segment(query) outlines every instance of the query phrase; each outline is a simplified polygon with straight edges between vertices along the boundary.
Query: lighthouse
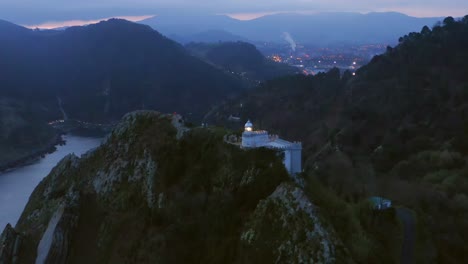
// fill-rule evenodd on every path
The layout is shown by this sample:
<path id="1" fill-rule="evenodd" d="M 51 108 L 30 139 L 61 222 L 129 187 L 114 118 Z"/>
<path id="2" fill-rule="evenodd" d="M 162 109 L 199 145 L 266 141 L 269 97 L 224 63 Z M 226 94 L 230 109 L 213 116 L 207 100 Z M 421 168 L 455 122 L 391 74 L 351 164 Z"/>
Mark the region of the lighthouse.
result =
<path id="1" fill-rule="evenodd" d="M 298 142 L 291 142 L 281 139 L 276 135 L 270 135 L 268 131 L 262 130 L 255 130 L 252 122 L 249 119 L 245 124 L 244 128 L 244 132 L 242 134 L 242 142 L 241 146 L 245 149 L 254 148 L 264 147 L 278 150 L 283 152 L 284 155 L 283 162 L 288 172 L 292 175 L 302 172 L 302 143 Z"/>

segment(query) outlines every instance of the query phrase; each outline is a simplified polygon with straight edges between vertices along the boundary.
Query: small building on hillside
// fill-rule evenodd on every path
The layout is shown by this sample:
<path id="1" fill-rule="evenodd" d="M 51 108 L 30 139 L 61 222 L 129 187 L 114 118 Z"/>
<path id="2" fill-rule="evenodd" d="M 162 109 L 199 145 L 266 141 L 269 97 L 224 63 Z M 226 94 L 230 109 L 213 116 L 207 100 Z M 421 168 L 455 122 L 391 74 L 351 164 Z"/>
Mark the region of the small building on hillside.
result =
<path id="1" fill-rule="evenodd" d="M 240 122 L 241 120 L 241 118 L 236 116 L 230 115 L 228 118 L 229 121 L 236 122 Z"/>
<path id="2" fill-rule="evenodd" d="M 263 147 L 280 150 L 284 153 L 284 157 L 283 162 L 288 172 L 292 175 L 302 172 L 302 143 L 298 142 L 291 142 L 284 140 L 280 139 L 277 135 L 270 135 L 267 131 L 263 130 L 254 130 L 252 122 L 250 120 L 245 124 L 244 131 L 242 134 L 242 142 L 241 144 L 242 148 L 256 148 Z"/>
<path id="3" fill-rule="evenodd" d="M 387 209 L 392 207 L 392 202 L 389 200 L 381 197 L 373 196 L 375 197 L 371 197 L 368 199 L 371 204 L 372 208 L 376 210 L 382 210 Z"/>

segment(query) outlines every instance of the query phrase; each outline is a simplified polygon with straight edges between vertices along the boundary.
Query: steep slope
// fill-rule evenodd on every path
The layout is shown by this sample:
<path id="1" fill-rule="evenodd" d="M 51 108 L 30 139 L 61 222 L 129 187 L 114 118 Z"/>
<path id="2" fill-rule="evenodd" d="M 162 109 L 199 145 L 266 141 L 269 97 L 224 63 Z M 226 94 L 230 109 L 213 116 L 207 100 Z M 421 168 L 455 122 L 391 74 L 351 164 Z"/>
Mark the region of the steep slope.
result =
<path id="1" fill-rule="evenodd" d="M 29 30 L 20 26 L 14 24 L 0 19 L 0 35 L 2 38 L 18 36 L 29 32 Z"/>
<path id="2" fill-rule="evenodd" d="M 0 259 L 10 264 L 13 256 L 19 257 L 17 263 L 32 263 L 36 260 L 44 260 L 48 263 L 256 263 L 262 263 L 266 260 L 279 260 L 289 263 L 298 263 L 312 256 L 323 263 L 333 263 L 337 258 L 346 259 L 350 256 L 343 248 L 333 229 L 324 222 L 319 211 L 299 187 L 290 181 L 282 162 L 274 151 L 265 149 L 245 150 L 223 142 L 222 135 L 216 130 L 202 129 L 188 130 L 178 115 L 164 115 L 153 112 L 137 112 L 128 114 L 100 148 L 79 158 L 71 155 L 63 159 L 45 180 L 41 182 L 32 195 L 14 231 L 11 227 L 7 227 L 0 240 L 4 247 L 0 248 Z M 282 236 L 271 236 L 271 232 L 281 232 Z M 16 241 L 22 241 L 21 246 L 15 246 Z"/>
<path id="3" fill-rule="evenodd" d="M 146 26 L 125 21 L 114 19 L 85 27 L 72 27 L 63 31 L 27 32 L 21 37 L 0 45 L 0 54 L 4 58 L 0 65 L 0 70 L 9 73 L 0 79 L 0 93 L 21 98 L 33 97 L 42 102 L 49 108 L 57 106 L 57 96 L 62 99 L 64 108 L 70 118 L 91 121 L 106 121 L 119 119 L 123 114 L 136 109 L 147 108 L 171 112 L 192 113 L 195 119 L 199 118 L 210 108 L 213 103 L 237 93 L 241 90 L 241 85 L 237 80 L 226 75 L 221 71 L 191 56 L 179 45 Z"/>
<path id="4" fill-rule="evenodd" d="M 42 102 L 47 101 L 43 96 L 31 94 L 29 98 L 20 95 L 19 88 L 21 83 L 25 83 L 24 77 L 28 75 L 27 82 L 34 82 L 31 67 L 27 62 L 26 57 L 30 56 L 30 49 L 24 46 L 24 42 L 29 41 L 29 37 L 32 31 L 0 19 L 0 137 L 0 171 L 16 166 L 30 159 L 52 150 L 59 139 L 54 130 L 46 124 L 45 120 L 52 119 L 57 116 L 57 107 L 44 107 Z M 10 79 L 18 77 L 18 82 L 12 82 Z"/>
<path id="5" fill-rule="evenodd" d="M 296 68 L 283 64 L 273 62 L 268 60 L 258 51 L 254 45 L 244 42 L 224 42 L 222 43 L 213 44 L 199 43 L 191 43 L 185 46 L 193 54 L 229 72 L 232 72 L 243 77 L 248 80 L 255 81 L 261 81 L 271 79 L 282 76 L 294 74 L 298 72 Z"/>
<path id="6" fill-rule="evenodd" d="M 305 146 L 306 165 L 311 176 L 318 179 L 348 202 L 355 203 L 373 195 L 381 195 L 391 198 L 395 203 L 411 208 L 417 220 L 417 236 L 415 248 L 417 261 L 424 262 L 456 263 L 467 258 L 466 237 L 468 225 L 465 220 L 468 213 L 468 166 L 466 162 L 468 151 L 467 125 L 468 87 L 468 15 L 459 21 L 449 17 L 433 28 L 424 27 L 420 33 L 412 33 L 399 39 L 401 43 L 394 48 L 389 48 L 385 54 L 375 57 L 369 64 L 358 70 L 354 78 L 349 72 L 341 76 L 337 70 L 311 77 L 297 76 L 267 82 L 262 88 L 249 93 L 243 98 L 220 107 L 211 117 L 224 123 L 230 114 L 239 115 L 245 119 L 250 118 L 262 128 L 268 129 L 290 138 L 303 141 Z"/>

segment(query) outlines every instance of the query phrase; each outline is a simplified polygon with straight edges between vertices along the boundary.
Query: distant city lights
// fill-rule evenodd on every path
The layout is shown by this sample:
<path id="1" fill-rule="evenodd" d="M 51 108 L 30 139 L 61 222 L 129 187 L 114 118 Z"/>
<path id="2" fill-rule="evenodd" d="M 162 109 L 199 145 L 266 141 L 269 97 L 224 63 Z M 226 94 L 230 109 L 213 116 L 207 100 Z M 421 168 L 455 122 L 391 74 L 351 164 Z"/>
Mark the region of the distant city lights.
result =
<path id="1" fill-rule="evenodd" d="M 334 48 L 327 47 L 327 48 L 304 45 L 298 45 L 296 51 L 293 52 L 288 48 L 281 46 L 275 46 L 275 44 L 269 44 L 264 49 L 262 45 L 258 47 L 271 60 L 278 63 L 284 63 L 295 67 L 301 72 L 305 74 L 315 75 L 321 72 L 327 72 L 333 68 L 337 68 L 344 72 L 345 70 L 349 70 L 352 76 L 356 76 L 356 72 L 361 66 L 366 64 L 373 55 L 383 53 L 387 45 L 382 44 L 368 45 L 347 46 Z"/>
<path id="2" fill-rule="evenodd" d="M 282 61 L 282 60 L 281 56 L 278 55 L 274 55 L 271 57 L 274 62 L 276 62 L 281 63 Z"/>

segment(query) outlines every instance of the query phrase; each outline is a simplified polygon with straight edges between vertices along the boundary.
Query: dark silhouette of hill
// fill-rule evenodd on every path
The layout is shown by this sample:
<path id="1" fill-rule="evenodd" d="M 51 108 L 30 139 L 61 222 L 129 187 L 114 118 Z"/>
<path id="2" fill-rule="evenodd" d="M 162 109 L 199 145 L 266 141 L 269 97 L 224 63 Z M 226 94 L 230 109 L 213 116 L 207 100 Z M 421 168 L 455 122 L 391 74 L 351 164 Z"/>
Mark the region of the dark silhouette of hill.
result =
<path id="1" fill-rule="evenodd" d="M 191 43 L 185 46 L 189 50 L 195 55 L 229 72 L 240 75 L 249 80 L 253 81 L 266 80 L 281 76 L 294 74 L 298 72 L 296 68 L 283 64 L 270 61 L 261 54 L 254 45 L 244 42 L 223 42 L 215 44 L 199 43 Z"/>
<path id="2" fill-rule="evenodd" d="M 316 177 L 345 199 L 356 202 L 372 195 L 381 195 L 391 198 L 394 202 L 411 208 L 416 215 L 418 229 L 415 257 L 423 262 L 456 263 L 466 258 L 468 225 L 463 219 L 468 213 L 468 165 L 466 161 L 468 150 L 468 15 L 458 21 L 450 17 L 432 28 L 424 27 L 420 33 L 411 33 L 401 38 L 397 47 L 387 49 L 386 53 L 373 58 L 369 64 L 358 70 L 354 78 L 348 71 L 341 75 L 337 69 L 315 76 L 295 76 L 269 81 L 259 89 L 251 91 L 241 99 L 220 107 L 212 116 L 214 120 L 225 120 L 230 114 L 239 115 L 245 120 L 249 118 L 261 128 L 268 129 L 295 140 L 302 140 L 306 149 L 306 165 L 310 174 Z"/>
<path id="3" fill-rule="evenodd" d="M 223 30 L 206 30 L 208 31 L 198 32 L 194 34 L 180 35 L 176 34 L 172 34 L 166 35 L 171 39 L 183 45 L 195 42 L 196 43 L 208 43 L 231 42 L 236 42 L 238 41 L 249 42 L 247 39 L 242 37 Z"/>
<path id="4" fill-rule="evenodd" d="M 122 20 L 112 19 L 98 24 L 82 27 L 72 27 L 62 31 L 34 31 L 8 25 L 9 32 L 0 34 L 10 36 L 9 31 L 14 31 L 17 37 L 0 42 L 0 53 L 3 57 L 0 70 L 6 74 L 0 80 L 1 94 L 12 96 L 16 98 L 41 100 L 47 108 L 57 108 L 57 97 L 62 98 L 64 109 L 71 118 L 92 121 L 101 121 L 116 120 L 129 111 L 143 108 L 160 110 L 166 112 L 178 112 L 198 118 L 208 111 L 213 103 L 237 93 L 241 90 L 240 82 L 212 66 L 190 55 L 183 47 L 146 26 Z"/>
<path id="5" fill-rule="evenodd" d="M 9 22 L 0 19 L 0 36 L 3 38 L 9 38 L 23 34 L 24 34 L 30 31 L 29 30 L 25 28 Z"/>
<path id="6" fill-rule="evenodd" d="M 166 14 L 161 14 L 152 18 L 146 19 L 140 22 L 141 23 L 149 25 L 166 35 L 176 34 L 183 37 L 211 30 L 226 30 L 232 33 L 228 28 L 235 27 L 239 22 L 239 21 L 224 15 L 189 14 L 185 13 L 170 13 Z"/>
<path id="7" fill-rule="evenodd" d="M 282 36 L 283 32 L 289 32 L 296 41 L 320 46 L 340 43 L 341 44 L 395 43 L 399 36 L 419 29 L 426 25 L 431 27 L 441 18 L 417 18 L 394 12 L 370 13 L 366 14 L 338 12 L 327 12 L 329 13 L 306 14 L 287 13 L 270 15 L 247 21 L 243 21 L 220 15 L 198 15 L 176 14 L 160 15 L 140 22 L 151 26 L 166 35 L 177 35 L 183 37 L 189 36 L 195 33 L 210 30 L 223 30 L 253 41 L 268 41 L 279 42 L 283 41 Z"/>

